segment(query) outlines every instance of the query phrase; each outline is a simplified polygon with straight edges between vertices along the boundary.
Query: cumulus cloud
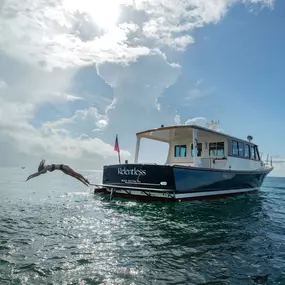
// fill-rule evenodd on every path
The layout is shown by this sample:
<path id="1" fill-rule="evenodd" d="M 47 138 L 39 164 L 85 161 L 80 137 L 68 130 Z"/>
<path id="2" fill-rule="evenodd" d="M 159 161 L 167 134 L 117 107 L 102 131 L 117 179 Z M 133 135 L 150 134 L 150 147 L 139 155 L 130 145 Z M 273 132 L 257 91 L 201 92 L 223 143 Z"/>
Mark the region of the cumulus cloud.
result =
<path id="1" fill-rule="evenodd" d="M 209 121 L 207 118 L 203 117 L 196 117 L 188 119 L 183 123 L 182 124 L 181 119 L 179 115 L 176 115 L 175 117 L 175 121 L 177 125 L 183 125 L 181 124 L 188 125 L 194 125 L 199 126 L 210 129 L 220 132 L 223 132 L 224 134 L 224 130 L 219 128 L 218 129 L 219 121 L 215 121 L 213 120 Z"/>
<path id="2" fill-rule="evenodd" d="M 59 129 L 63 129 L 68 132 L 70 136 L 80 136 L 82 133 L 88 136 L 92 136 L 94 129 L 99 128 L 103 128 L 107 123 L 107 116 L 99 114 L 97 108 L 92 107 L 84 110 L 77 110 L 74 115 L 70 118 L 62 118 L 56 121 L 49 122 L 45 122 L 42 127 L 44 129 L 52 129 L 50 130 Z"/>
<path id="3" fill-rule="evenodd" d="M 8 60 L 6 57 L 7 66 L 1 65 L 0 68 L 1 74 L 4 74 L 5 81 L 10 83 L 4 85 L 0 92 L 0 133 L 1 155 L 4 151 L 0 165 L 13 165 L 21 163 L 38 163 L 38 160 L 44 157 L 49 158 L 54 161 L 68 161 L 75 165 L 99 168 L 102 164 L 116 162 L 116 156 L 111 145 L 94 136 L 89 131 L 88 118 L 93 124 L 93 128 L 97 127 L 101 118 L 95 107 L 88 112 L 85 110 L 78 110 L 72 118 L 62 118 L 54 122 L 47 121 L 40 125 L 35 127 L 34 120 L 39 120 L 46 115 L 42 113 L 37 114 L 38 109 L 43 105 L 48 103 L 57 105 L 61 103 L 66 105 L 75 101 L 80 101 L 85 99 L 83 97 L 65 92 L 71 81 L 74 74 L 74 70 L 65 70 L 49 72 L 41 70 L 36 67 Z M 13 76 L 12 72 L 2 72 L 7 68 L 8 65 L 16 69 L 19 77 Z M 129 152 L 123 150 L 121 154 L 128 158 Z M 77 126 L 73 128 L 73 123 Z"/>
<path id="4" fill-rule="evenodd" d="M 17 105 L 5 103 L 4 106 L 1 101 L 0 104 L 6 108 L 0 112 L 0 140 L 3 144 L 10 145 L 11 143 L 17 148 L 17 153 L 11 152 L 9 158 L 0 160 L 2 164 L 9 164 L 18 160 L 18 152 L 35 157 L 48 157 L 57 161 L 68 161 L 78 165 L 78 160 L 84 160 L 87 165 L 94 165 L 98 167 L 105 162 L 115 162 L 113 147 L 109 144 L 104 143 L 103 141 L 97 138 L 93 138 L 87 135 L 81 130 L 80 134 L 70 131 L 66 128 L 61 128 L 60 122 L 56 125 L 46 123 L 37 129 L 27 122 L 32 113 L 32 106 L 28 104 Z M 123 150 L 122 153 L 127 159 L 129 153 Z"/>
<path id="5" fill-rule="evenodd" d="M 116 65 L 108 63 L 97 65 L 98 74 L 114 89 L 114 99 L 111 105 L 107 108 L 106 115 L 111 123 L 106 126 L 105 132 L 113 132 L 118 129 L 123 135 L 132 134 L 147 127 L 156 127 L 163 123 L 174 123 L 174 116 L 169 116 L 169 113 L 165 113 L 158 101 L 164 90 L 175 82 L 180 73 L 180 66 L 169 63 L 163 55 L 159 53 L 157 55 L 141 57 L 134 63 L 128 66 Z"/>
<path id="6" fill-rule="evenodd" d="M 96 15 L 92 10 L 97 9 L 100 14 L 100 8 L 105 8 L 101 12 L 106 13 L 105 17 L 107 17 L 108 9 L 103 4 L 98 6 L 90 1 L 30 0 L 23 1 L 7 0 L 2 7 L 0 23 L 1 31 L 0 45 L 5 53 L 14 58 L 28 63 L 37 65 L 48 70 L 56 67 L 63 68 L 85 65 L 89 63 L 109 61 L 114 62 L 129 62 L 135 60 L 138 56 L 149 54 L 149 48 L 142 46 L 131 46 L 127 45 L 128 33 L 133 29 L 114 25 L 108 32 L 101 31 L 95 20 Z M 113 1 L 110 5 L 114 5 Z"/>
<path id="7" fill-rule="evenodd" d="M 241 1 L 233 0 L 202 0 L 198 1 L 190 0 L 170 0 L 166 1 L 152 0 L 127 1 L 123 0 L 113 1 L 109 0 L 101 3 L 84 0 L 80 1 L 52 0 L 25 0 L 20 2 L 15 0 L 5 0 L 2 5 L 0 22 L 1 32 L 0 44 L 4 52 L 14 58 L 38 65 L 45 68 L 78 66 L 96 62 L 122 62 L 126 63 L 135 61 L 139 57 L 151 53 L 151 48 L 167 46 L 183 51 L 194 40 L 191 35 L 192 31 L 209 23 L 216 23 L 221 20 L 231 5 L 239 2 L 266 5 L 272 7 L 274 0 L 245 0 Z M 102 22 L 106 25 L 111 23 L 127 6 L 130 12 L 143 11 L 146 17 L 132 18 L 132 23 L 126 22 L 122 18 L 120 24 L 109 27 L 100 26 Z"/>
<path id="8" fill-rule="evenodd" d="M 190 125 L 194 124 L 195 125 L 199 125 L 203 127 L 206 127 L 207 125 L 208 120 L 206 118 L 202 117 L 195 117 L 197 118 L 192 118 L 187 120 L 185 123 L 185 125 Z"/>
<path id="9" fill-rule="evenodd" d="M 263 5 L 272 8 L 274 0 L 171 0 L 163 1 L 153 0 L 83 1 L 67 0 L 7 0 L 0 2 L 0 131 L 1 154 L 4 150 L 2 164 L 11 164 L 24 161 L 33 161 L 27 157 L 39 158 L 43 156 L 58 160 L 87 163 L 96 167 L 105 163 L 115 161 L 116 157 L 112 146 L 115 133 L 120 133 L 122 154 L 126 158 L 130 158 L 134 140 L 130 139 L 136 131 L 165 124 L 181 124 L 179 115 L 171 106 L 167 106 L 161 99 L 165 90 L 175 83 L 181 72 L 180 64 L 169 59 L 169 51 L 180 53 L 184 51 L 188 45 L 194 43 L 193 31 L 210 23 L 217 23 L 222 19 L 230 7 L 237 3 Z M 80 69 L 92 65 L 99 76 L 112 91 L 111 103 L 103 101 L 102 89 L 89 90 L 89 96 L 84 92 L 76 92 L 75 85 L 79 79 L 83 86 L 87 79 L 76 77 Z M 58 111 L 52 118 L 41 108 L 53 105 Z M 66 113 L 71 114 L 63 116 L 59 111 L 64 104 Z M 194 89 L 202 86 L 194 86 L 191 95 L 199 94 Z M 89 99 L 93 95 L 96 100 Z"/>

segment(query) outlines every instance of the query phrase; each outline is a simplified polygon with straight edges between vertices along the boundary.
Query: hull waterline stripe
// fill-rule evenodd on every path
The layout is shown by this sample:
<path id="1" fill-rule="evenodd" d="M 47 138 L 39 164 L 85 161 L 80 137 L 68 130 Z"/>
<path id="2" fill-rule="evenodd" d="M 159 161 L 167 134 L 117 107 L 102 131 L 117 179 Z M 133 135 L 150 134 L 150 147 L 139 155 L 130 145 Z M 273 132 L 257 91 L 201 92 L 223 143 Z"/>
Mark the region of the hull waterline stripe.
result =
<path id="1" fill-rule="evenodd" d="M 181 194 L 175 194 L 175 198 L 179 199 L 180 198 L 186 198 L 195 197 L 210 196 L 226 194 L 242 193 L 249 192 L 256 190 L 260 190 L 259 186 L 254 188 L 250 188 L 233 190 L 225 190 L 217 191 L 201 192 L 197 192 Z"/>
<path id="2" fill-rule="evenodd" d="M 153 195 L 157 197 L 166 197 L 162 194 L 172 193 L 174 198 L 177 199 L 181 199 L 188 198 L 213 196 L 224 195 L 232 194 L 245 193 L 255 191 L 259 191 L 261 187 L 256 187 L 254 188 L 239 189 L 233 190 L 225 190 L 217 191 L 199 192 L 185 193 L 177 194 L 179 193 L 174 193 L 174 190 L 165 190 L 153 191 L 153 192 L 152 196 Z M 149 188 L 130 189 L 124 190 L 125 187 L 121 187 L 121 189 L 118 189 L 114 191 L 121 194 L 129 192 L 128 194 L 130 197 L 134 195 L 144 196 L 145 194 L 146 193 L 142 194 L 141 192 L 146 191 L 149 193 L 152 192 Z M 106 189 L 108 193 L 111 193 L 111 189 Z M 113 188 L 117 188 L 115 187 L 110 187 Z M 133 191 L 133 193 L 130 192 Z"/>
<path id="3" fill-rule="evenodd" d="M 108 184 L 99 184 L 98 186 L 110 188 L 118 188 L 132 190 L 144 190 L 149 191 L 166 192 L 171 192 L 176 191 L 173 189 L 163 189 L 155 188 L 143 187 L 139 187 L 129 186 L 128 184 L 124 185 Z"/>

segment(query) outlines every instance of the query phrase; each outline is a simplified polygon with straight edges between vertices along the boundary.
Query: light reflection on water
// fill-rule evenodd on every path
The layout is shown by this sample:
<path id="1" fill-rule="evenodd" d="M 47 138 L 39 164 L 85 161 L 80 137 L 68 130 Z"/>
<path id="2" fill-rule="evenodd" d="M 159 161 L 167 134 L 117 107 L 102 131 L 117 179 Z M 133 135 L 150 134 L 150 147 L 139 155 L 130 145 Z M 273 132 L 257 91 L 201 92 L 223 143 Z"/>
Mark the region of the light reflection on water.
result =
<path id="1" fill-rule="evenodd" d="M 285 181 L 281 179 L 268 178 L 260 194 L 212 201 L 170 203 L 147 203 L 118 199 L 114 200 L 92 195 L 92 190 L 61 174 L 49 175 L 24 183 L 28 170 L 2 171 L 1 186 L 2 202 L 0 208 L 0 278 L 1 284 L 222 284 L 285 284 L 284 275 L 284 199 Z M 88 178 L 95 183 L 99 176 L 91 171 Z"/>

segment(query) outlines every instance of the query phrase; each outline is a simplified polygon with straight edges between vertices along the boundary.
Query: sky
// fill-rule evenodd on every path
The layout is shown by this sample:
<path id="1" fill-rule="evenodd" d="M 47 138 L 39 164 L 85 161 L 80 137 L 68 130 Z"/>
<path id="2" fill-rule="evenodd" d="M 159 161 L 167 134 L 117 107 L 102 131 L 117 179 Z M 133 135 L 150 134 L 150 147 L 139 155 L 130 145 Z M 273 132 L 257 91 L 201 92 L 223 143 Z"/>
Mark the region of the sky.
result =
<path id="1" fill-rule="evenodd" d="M 202 125 L 211 120 L 220 121 L 219 128 L 230 135 L 246 138 L 250 133 L 262 152 L 273 156 L 275 168 L 271 175 L 285 176 L 285 149 L 279 145 L 285 140 L 284 124 L 285 36 L 283 29 L 285 25 L 285 0 L 108 0 L 102 1 L 80 0 L 0 0 L 0 151 L 1 157 L 0 166 L 27 166 L 36 167 L 42 158 L 51 163 L 65 163 L 81 169 L 101 169 L 104 164 L 117 163 L 118 158 L 114 148 L 115 137 L 118 133 L 122 160 L 133 160 L 137 132 L 163 125 L 187 124 L 193 122 Z M 144 162 L 166 161 L 166 146 L 156 142 L 143 142 L 140 157 Z"/>

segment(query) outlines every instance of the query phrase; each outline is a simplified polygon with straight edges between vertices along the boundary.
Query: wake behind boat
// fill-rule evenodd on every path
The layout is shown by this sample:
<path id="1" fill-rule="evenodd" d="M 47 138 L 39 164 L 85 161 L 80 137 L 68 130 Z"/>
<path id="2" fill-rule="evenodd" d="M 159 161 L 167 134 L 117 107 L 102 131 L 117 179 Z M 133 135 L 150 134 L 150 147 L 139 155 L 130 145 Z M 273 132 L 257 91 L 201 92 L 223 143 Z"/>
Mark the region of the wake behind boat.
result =
<path id="1" fill-rule="evenodd" d="M 237 138 L 215 130 L 195 125 L 185 125 L 181 126 L 171 126 L 152 129 L 136 133 L 137 139 L 134 164 L 127 164 L 105 165 L 103 169 L 103 179 L 101 188 L 95 189 L 95 193 L 103 193 L 121 197 L 151 200 L 164 200 L 168 201 L 202 199 L 217 198 L 253 192 L 258 191 L 262 185 L 265 178 L 273 169 L 272 164 L 264 163 L 261 159 L 258 146 L 252 142 L 252 137 L 248 135 L 248 140 Z M 169 148 L 165 164 L 144 164 L 138 162 L 141 138 L 169 143 Z M 117 138 L 115 150 L 119 151 Z"/>

